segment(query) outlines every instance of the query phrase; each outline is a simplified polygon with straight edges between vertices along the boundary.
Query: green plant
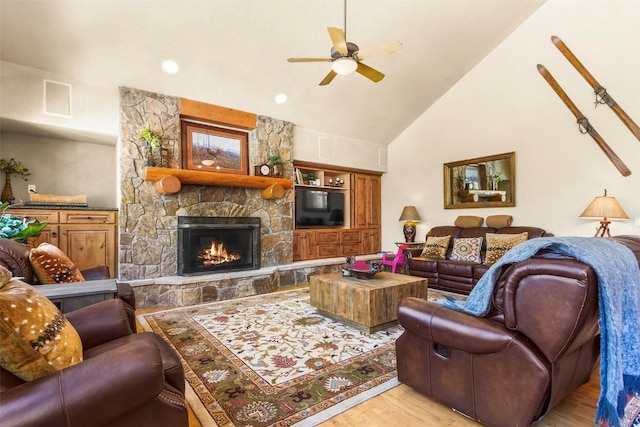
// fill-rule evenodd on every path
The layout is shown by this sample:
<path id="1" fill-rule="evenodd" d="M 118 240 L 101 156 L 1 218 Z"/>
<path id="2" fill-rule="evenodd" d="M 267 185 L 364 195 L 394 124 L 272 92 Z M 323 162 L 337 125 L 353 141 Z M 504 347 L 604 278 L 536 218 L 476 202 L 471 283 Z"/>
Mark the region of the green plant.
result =
<path id="1" fill-rule="evenodd" d="M 277 164 L 284 164 L 284 160 L 282 159 L 280 155 L 272 155 L 268 157 L 268 162 L 270 166 L 273 166 Z"/>
<path id="2" fill-rule="evenodd" d="M 139 140 L 147 143 L 152 147 L 160 147 L 160 137 L 155 133 L 148 127 L 144 127 L 140 129 L 139 136 Z"/>
<path id="3" fill-rule="evenodd" d="M 13 157 L 8 162 L 4 159 L 0 159 L 0 170 L 4 171 L 7 174 L 17 174 L 21 175 L 26 182 L 27 178 L 26 177 L 30 174 L 29 170 L 22 165 L 21 162 L 16 161 Z"/>
<path id="4" fill-rule="evenodd" d="M 307 181 L 312 181 L 316 179 L 316 174 L 314 172 L 310 172 L 305 176 L 302 178 Z"/>
<path id="5" fill-rule="evenodd" d="M 41 222 L 37 220 L 28 221 L 12 215 L 3 213 L 9 205 L 9 202 L 5 202 L 0 205 L 0 210 L 2 214 L 0 217 L 0 237 L 15 240 L 26 244 L 28 237 L 37 236 L 47 224 L 46 222 Z"/>

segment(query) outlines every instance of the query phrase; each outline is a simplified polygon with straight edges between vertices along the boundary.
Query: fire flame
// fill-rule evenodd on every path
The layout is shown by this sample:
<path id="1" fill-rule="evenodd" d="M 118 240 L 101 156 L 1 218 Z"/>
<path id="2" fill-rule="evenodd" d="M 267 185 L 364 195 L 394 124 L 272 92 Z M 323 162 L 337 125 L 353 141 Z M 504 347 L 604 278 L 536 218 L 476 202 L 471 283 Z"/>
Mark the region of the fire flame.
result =
<path id="1" fill-rule="evenodd" d="M 241 259 L 240 255 L 231 253 L 229 253 L 223 243 L 219 243 L 214 241 L 209 249 L 205 249 L 202 253 L 198 255 L 198 259 L 202 260 L 204 266 L 208 266 L 231 262 Z"/>

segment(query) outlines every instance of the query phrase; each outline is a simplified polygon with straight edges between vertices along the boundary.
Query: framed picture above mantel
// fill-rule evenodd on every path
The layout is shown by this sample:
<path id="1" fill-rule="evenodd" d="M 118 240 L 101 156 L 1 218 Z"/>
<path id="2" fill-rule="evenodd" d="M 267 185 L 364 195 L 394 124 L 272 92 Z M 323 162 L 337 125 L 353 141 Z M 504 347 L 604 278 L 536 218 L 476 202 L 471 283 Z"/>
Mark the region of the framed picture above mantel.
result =
<path id="1" fill-rule="evenodd" d="M 248 175 L 248 132 L 182 120 L 182 161 L 184 169 L 202 171 L 226 173 L 241 175 Z"/>

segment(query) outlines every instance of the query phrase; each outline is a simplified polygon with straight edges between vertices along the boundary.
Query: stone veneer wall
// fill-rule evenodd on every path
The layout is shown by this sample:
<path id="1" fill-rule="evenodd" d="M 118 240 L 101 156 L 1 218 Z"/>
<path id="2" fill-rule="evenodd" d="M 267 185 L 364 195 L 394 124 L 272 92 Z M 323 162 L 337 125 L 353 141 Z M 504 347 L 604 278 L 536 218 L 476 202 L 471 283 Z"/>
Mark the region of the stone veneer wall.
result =
<path id="1" fill-rule="evenodd" d="M 121 104 L 120 169 L 121 182 L 119 279 L 129 281 L 175 276 L 177 269 L 177 216 L 252 216 L 261 218 L 262 268 L 292 263 L 293 257 L 293 209 L 294 191 L 287 190 L 283 199 L 267 200 L 261 198 L 261 189 L 183 185 L 181 191 L 172 195 L 158 195 L 152 182 L 146 182 L 141 178 L 145 164 L 145 145 L 138 140 L 139 129 L 147 125 L 161 136 L 162 145 L 168 152 L 167 167 L 180 167 L 181 161 L 179 98 L 123 87 L 120 91 Z M 263 116 L 258 116 L 257 128 L 249 134 L 249 154 L 250 172 L 254 165 L 265 162 L 269 155 L 279 154 L 285 162 L 284 174 L 291 177 L 293 173 L 292 157 L 293 133 L 293 124 Z M 234 297 L 229 291 L 222 297 L 216 289 L 221 286 L 220 281 L 211 279 L 213 286 L 205 300 Z"/>

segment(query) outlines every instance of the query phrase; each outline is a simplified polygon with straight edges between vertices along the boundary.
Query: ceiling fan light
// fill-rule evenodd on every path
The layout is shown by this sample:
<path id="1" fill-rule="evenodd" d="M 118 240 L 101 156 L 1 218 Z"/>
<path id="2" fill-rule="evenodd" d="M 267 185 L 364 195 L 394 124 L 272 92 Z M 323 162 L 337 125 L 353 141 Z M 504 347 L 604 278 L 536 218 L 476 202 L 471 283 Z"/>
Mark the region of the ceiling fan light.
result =
<path id="1" fill-rule="evenodd" d="M 350 58 L 345 57 L 339 58 L 332 62 L 332 68 L 333 71 L 340 75 L 347 75 L 352 73 L 357 70 L 358 65 L 356 61 Z"/>

